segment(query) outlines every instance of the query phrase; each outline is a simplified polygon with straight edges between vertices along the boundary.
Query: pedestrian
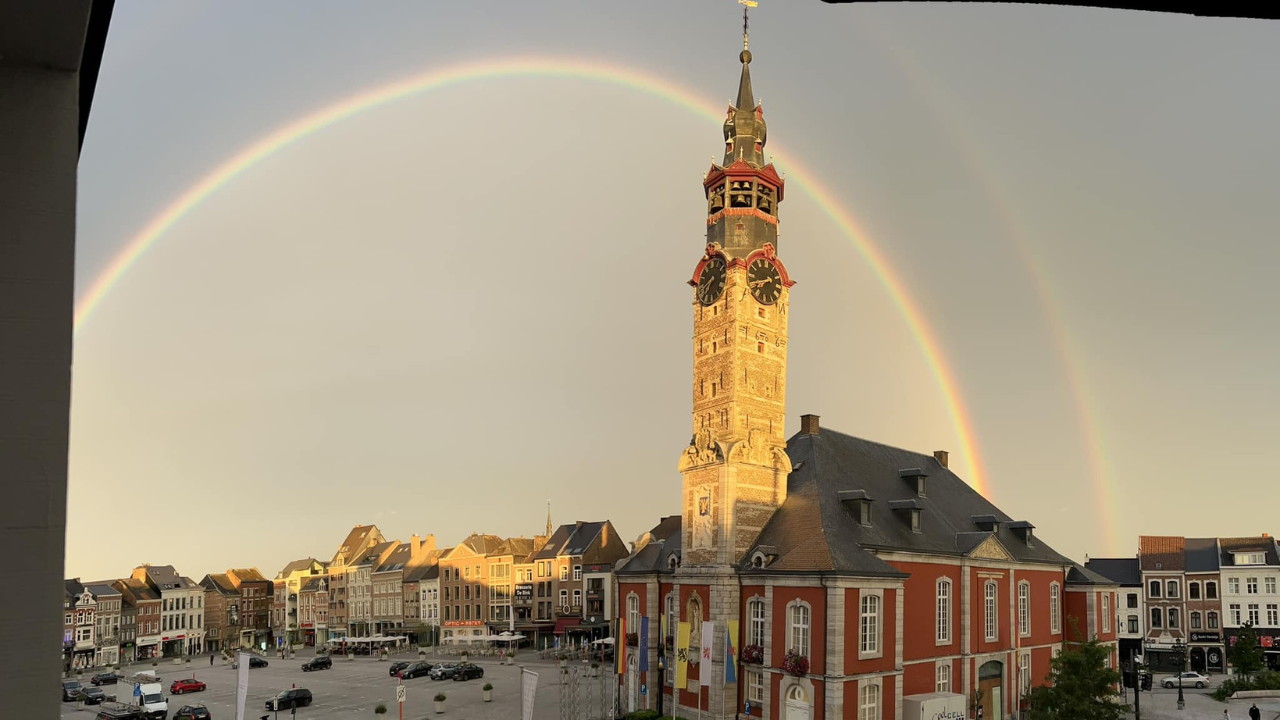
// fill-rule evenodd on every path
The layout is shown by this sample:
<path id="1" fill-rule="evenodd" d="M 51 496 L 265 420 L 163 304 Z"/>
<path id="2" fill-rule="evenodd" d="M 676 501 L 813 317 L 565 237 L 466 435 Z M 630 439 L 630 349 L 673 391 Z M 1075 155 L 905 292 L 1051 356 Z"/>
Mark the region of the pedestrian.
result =
<path id="1" fill-rule="evenodd" d="M 1224 720 L 1230 720 L 1229 710 L 1224 708 L 1223 716 Z"/>
<path id="2" fill-rule="evenodd" d="M 210 662 L 210 666 L 213 666 L 214 662 L 214 656 L 211 652 L 209 658 Z"/>
<path id="3" fill-rule="evenodd" d="M 1253 720 L 1261 720 L 1261 710 L 1254 703 L 1249 712 L 1249 717 Z"/>

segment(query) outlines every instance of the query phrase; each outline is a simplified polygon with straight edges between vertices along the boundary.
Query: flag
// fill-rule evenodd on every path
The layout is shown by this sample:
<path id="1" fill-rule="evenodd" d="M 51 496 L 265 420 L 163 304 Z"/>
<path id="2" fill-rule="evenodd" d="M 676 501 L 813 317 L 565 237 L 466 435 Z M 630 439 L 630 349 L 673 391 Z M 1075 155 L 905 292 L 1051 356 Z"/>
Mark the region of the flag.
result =
<path id="1" fill-rule="evenodd" d="M 649 617 L 640 617 L 640 623 L 638 649 L 639 656 L 638 661 L 638 671 L 645 672 L 649 670 L 648 652 L 648 641 Z"/>
<path id="2" fill-rule="evenodd" d="M 625 617 L 618 619 L 617 624 L 618 632 L 615 638 L 615 648 L 616 674 L 620 676 L 624 674 L 627 645 L 626 638 L 627 630 Z"/>
<path id="3" fill-rule="evenodd" d="M 714 623 L 707 621 L 702 623 L 701 633 L 701 662 L 706 664 L 702 666 L 707 668 L 708 675 L 705 676 L 700 673 L 700 678 L 706 677 L 706 682 L 711 682 L 711 677 L 709 674 L 710 668 L 713 658 L 713 654 L 712 650 L 714 642 Z"/>
<path id="4" fill-rule="evenodd" d="M 737 675 L 738 651 L 737 647 L 738 621 L 732 620 L 727 623 L 726 643 L 724 663 L 725 661 L 725 683 L 737 683 Z"/>
<path id="5" fill-rule="evenodd" d="M 677 667 L 674 689 L 685 689 L 687 678 L 689 645 L 691 626 L 686 622 L 679 622 L 678 627 L 676 658 Z"/>

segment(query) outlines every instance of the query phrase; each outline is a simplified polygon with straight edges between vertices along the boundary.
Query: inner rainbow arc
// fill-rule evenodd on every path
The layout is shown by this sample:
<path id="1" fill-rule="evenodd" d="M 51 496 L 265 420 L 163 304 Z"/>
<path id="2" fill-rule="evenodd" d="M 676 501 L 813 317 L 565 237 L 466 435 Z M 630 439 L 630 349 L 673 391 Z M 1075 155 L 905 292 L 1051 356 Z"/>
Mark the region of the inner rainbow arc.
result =
<path id="1" fill-rule="evenodd" d="M 410 96 L 466 82 L 489 78 L 556 77 L 590 80 L 628 88 L 672 102 L 714 123 L 717 130 L 723 118 L 722 108 L 695 95 L 690 90 L 666 78 L 592 58 L 524 56 L 460 64 L 407 77 L 345 98 L 285 125 L 232 156 L 185 191 L 142 228 L 94 279 L 75 307 L 74 330 L 79 333 L 113 287 L 162 235 L 196 206 L 257 163 L 280 150 L 342 120 Z M 864 257 L 902 315 L 942 393 L 944 402 L 958 439 L 968 482 L 980 493 L 990 498 L 971 420 L 960 395 L 954 374 L 944 361 L 939 342 L 920 309 L 905 290 L 905 286 L 883 253 L 869 240 L 866 232 L 804 165 L 775 147 L 771 156 L 789 169 L 790 181 L 813 198 L 819 207 L 851 241 L 857 251 Z"/>

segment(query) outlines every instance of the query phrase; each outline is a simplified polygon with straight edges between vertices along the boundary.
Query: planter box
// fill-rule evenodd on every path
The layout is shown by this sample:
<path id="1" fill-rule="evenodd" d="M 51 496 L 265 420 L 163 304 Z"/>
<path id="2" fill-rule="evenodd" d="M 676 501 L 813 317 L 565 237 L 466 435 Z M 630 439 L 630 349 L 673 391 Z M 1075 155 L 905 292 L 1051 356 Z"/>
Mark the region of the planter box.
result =
<path id="1" fill-rule="evenodd" d="M 484 702 L 491 702 L 491 692 L 490 690 L 483 691 L 483 696 Z"/>
<path id="2" fill-rule="evenodd" d="M 434 701 L 435 711 L 436 714 L 443 714 L 445 711 L 445 703 L 440 701 Z"/>

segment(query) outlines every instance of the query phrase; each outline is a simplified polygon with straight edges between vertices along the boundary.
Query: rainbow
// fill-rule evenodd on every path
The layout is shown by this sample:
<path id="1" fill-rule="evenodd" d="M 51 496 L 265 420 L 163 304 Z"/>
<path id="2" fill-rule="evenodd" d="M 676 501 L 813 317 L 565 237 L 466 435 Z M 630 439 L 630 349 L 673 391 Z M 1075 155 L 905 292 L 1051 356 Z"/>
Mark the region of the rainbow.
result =
<path id="1" fill-rule="evenodd" d="M 1089 467 L 1101 532 L 1100 542 L 1107 554 L 1125 553 L 1116 536 L 1118 525 L 1114 510 L 1118 505 L 1114 498 L 1112 476 L 1104 442 L 1098 430 L 1099 424 L 1097 406 L 1090 393 L 1072 341 L 1069 327 L 1054 298 L 1051 280 L 1043 262 L 1038 259 L 1029 240 L 1030 232 L 1018 216 L 1013 203 L 1008 202 L 997 178 L 985 169 L 979 150 L 971 140 L 956 135 L 964 123 L 959 118 L 949 117 L 947 122 L 939 124 L 941 131 L 950 136 L 951 144 L 963 155 L 991 208 L 1001 219 L 1016 254 L 1028 272 L 1045 317 L 1045 323 L 1059 354 Z M 869 33 L 881 50 L 894 59 L 911 85 L 934 107 L 958 107 L 948 97 L 941 84 L 933 81 L 929 71 L 905 50 L 906 46 L 873 30 Z"/>
<path id="2" fill-rule="evenodd" d="M 714 105 L 667 79 L 629 67 L 609 64 L 598 59 L 531 56 L 499 59 L 456 65 L 407 77 L 345 98 L 277 129 L 219 165 L 180 195 L 138 232 L 95 278 L 76 306 L 73 326 L 78 333 L 110 291 L 160 237 L 199 204 L 259 162 L 278 151 L 343 120 L 414 95 L 482 79 L 534 77 L 559 77 L 601 82 L 634 90 L 671 102 L 711 121 L 718 130 L 723 118 L 723 105 Z M 883 253 L 868 240 L 868 235 L 813 174 L 781 150 L 770 153 L 789 169 L 790 183 L 810 195 L 870 265 L 906 321 L 940 389 L 958 439 L 969 482 L 977 491 L 989 497 L 972 423 L 960 395 L 955 378 L 944 360 L 937 338 Z"/>

